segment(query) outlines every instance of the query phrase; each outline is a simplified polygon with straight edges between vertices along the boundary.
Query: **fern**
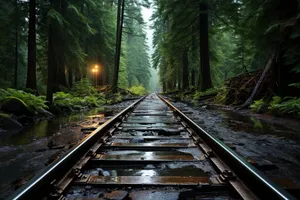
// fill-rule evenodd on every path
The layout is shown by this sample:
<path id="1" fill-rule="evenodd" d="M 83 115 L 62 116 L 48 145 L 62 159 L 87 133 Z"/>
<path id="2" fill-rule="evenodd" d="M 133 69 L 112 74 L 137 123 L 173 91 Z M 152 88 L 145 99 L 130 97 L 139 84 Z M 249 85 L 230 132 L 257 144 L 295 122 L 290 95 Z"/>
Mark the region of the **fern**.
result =
<path id="1" fill-rule="evenodd" d="M 265 103 L 264 103 L 263 99 L 258 100 L 254 101 L 255 102 L 251 105 L 250 106 L 251 110 L 257 113 L 261 112 L 262 108 Z"/>
<path id="2" fill-rule="evenodd" d="M 6 90 L 2 89 L 0 91 L 0 102 L 4 102 L 14 98 L 18 100 L 24 104 L 28 109 L 34 111 L 32 112 L 37 112 L 41 109 L 47 109 L 48 107 L 46 104 L 46 100 L 45 96 L 36 96 L 32 94 L 24 92 L 25 91 L 13 89 L 11 88 L 7 88 Z"/>
<path id="3" fill-rule="evenodd" d="M 288 100 L 281 103 L 282 104 L 277 105 L 278 109 L 279 109 L 280 113 L 285 114 L 291 114 L 297 116 L 299 119 L 300 117 L 300 98 L 292 98 Z"/>
<path id="4" fill-rule="evenodd" d="M 269 108 L 268 106 L 268 111 L 273 114 L 279 114 L 279 111 L 278 106 L 282 101 L 281 97 L 277 96 L 275 96 L 271 99 L 273 100 L 270 102 Z"/>
<path id="5" fill-rule="evenodd" d="M 59 107 L 67 107 L 75 109 L 83 109 L 87 107 L 97 107 L 100 105 L 106 104 L 105 103 L 105 99 L 103 95 L 104 94 L 88 95 L 84 97 L 79 96 L 75 96 L 69 93 L 59 92 L 58 92 L 54 94 L 54 104 Z"/>
<path id="6" fill-rule="evenodd" d="M 134 94 L 138 95 L 142 96 L 140 95 L 145 95 L 147 91 L 146 90 L 142 85 L 138 85 L 140 86 L 133 86 L 128 90 Z"/>
<path id="7" fill-rule="evenodd" d="M 295 83 L 288 85 L 291 87 L 293 87 L 300 88 L 300 82 L 296 83 Z"/>
<path id="8" fill-rule="evenodd" d="M 91 81 L 89 79 L 85 78 L 84 79 L 80 79 L 82 80 L 76 83 L 75 84 L 75 89 L 73 93 L 76 96 L 83 96 L 92 95 L 97 93 L 97 91 L 92 85 Z"/>

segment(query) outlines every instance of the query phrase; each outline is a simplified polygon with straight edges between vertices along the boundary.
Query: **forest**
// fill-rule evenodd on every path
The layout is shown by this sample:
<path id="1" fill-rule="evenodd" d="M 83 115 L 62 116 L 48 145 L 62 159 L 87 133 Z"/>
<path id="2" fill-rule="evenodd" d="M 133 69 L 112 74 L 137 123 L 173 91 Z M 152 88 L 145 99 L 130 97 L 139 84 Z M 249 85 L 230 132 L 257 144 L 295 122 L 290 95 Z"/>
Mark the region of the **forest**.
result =
<path id="1" fill-rule="evenodd" d="M 0 99 L 3 111 L 11 111 L 10 105 L 16 104 L 24 104 L 23 106 L 35 111 L 53 105 L 66 107 L 71 105 L 75 107 L 95 106 L 108 100 L 98 91 L 109 90 L 117 94 L 116 99 L 120 99 L 118 88 L 127 89 L 139 94 L 144 94 L 146 89 L 150 89 L 150 59 L 147 52 L 148 48 L 146 44 L 145 23 L 142 17 L 141 8 L 150 6 L 149 1 L 140 1 L 128 0 L 125 5 L 122 1 L 110 0 L 90 0 L 82 1 L 52 0 L 47 1 L 41 0 L 5 0 L 0 3 L 0 15 L 1 21 L 0 38 L 1 42 L 0 49 L 0 84 L 1 90 Z"/>
<path id="2" fill-rule="evenodd" d="M 55 113 L 53 106 L 79 108 L 96 106 L 109 101 L 103 92 L 112 92 L 116 101 L 121 98 L 120 90 L 141 95 L 151 91 L 159 91 L 158 87 L 150 81 L 152 68 L 158 70 L 161 92 L 171 94 L 177 98 L 199 100 L 208 95 L 214 96 L 214 103 L 236 106 L 242 108 L 249 107 L 257 112 L 270 112 L 276 114 L 289 114 L 300 116 L 299 100 L 300 92 L 300 49 L 299 0 L 279 0 L 162 0 L 73 0 L 3 0 L 0 4 L 1 27 L 0 32 L 0 84 L 1 90 L 0 94 L 1 110 L 9 114 L 13 104 L 35 113 L 49 108 Z M 154 31 L 153 40 L 154 53 L 150 56 L 147 41 L 146 24 L 142 15 L 142 7 L 152 9 L 151 27 Z"/>
<path id="3" fill-rule="evenodd" d="M 204 0 L 200 1 L 192 0 L 154 0 L 155 12 L 152 17 L 154 22 L 153 27 L 155 31 L 153 42 L 154 42 L 155 51 L 153 55 L 153 66 L 159 69 L 160 80 L 163 92 L 175 93 L 179 99 L 192 99 L 199 100 L 203 96 L 218 93 L 214 101 L 218 103 L 236 106 L 243 108 L 250 106 L 255 112 L 270 112 L 274 114 L 290 114 L 300 116 L 299 108 L 300 84 L 300 48 L 300 27 L 299 23 L 300 15 L 300 2 L 296 0 L 285 1 L 281 0 L 214 0 L 210 1 Z"/>

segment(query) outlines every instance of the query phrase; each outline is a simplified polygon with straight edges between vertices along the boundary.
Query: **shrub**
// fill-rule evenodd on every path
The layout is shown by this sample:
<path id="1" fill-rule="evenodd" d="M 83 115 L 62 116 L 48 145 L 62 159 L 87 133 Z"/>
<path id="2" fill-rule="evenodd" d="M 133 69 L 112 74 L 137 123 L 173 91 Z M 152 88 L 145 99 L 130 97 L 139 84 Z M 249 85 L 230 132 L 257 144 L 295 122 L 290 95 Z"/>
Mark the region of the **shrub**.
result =
<path id="1" fill-rule="evenodd" d="M 195 100 L 199 100 L 202 96 L 212 95 L 218 92 L 220 89 L 216 88 L 211 88 L 203 92 L 197 91 L 196 92 L 193 96 L 194 101 Z"/>
<path id="2" fill-rule="evenodd" d="M 82 109 L 86 107 L 96 107 L 100 105 L 105 104 L 105 99 L 103 94 L 99 94 L 84 96 L 86 97 L 73 96 L 72 94 L 68 93 L 60 92 L 58 92 L 54 94 L 54 104 L 59 107 L 68 107 L 76 109 Z"/>
<path id="3" fill-rule="evenodd" d="M 261 112 L 263 107 L 265 104 L 263 100 L 264 99 L 260 99 L 260 100 L 253 101 L 255 102 L 251 105 L 250 106 L 251 110 L 257 113 Z"/>
<path id="4" fill-rule="evenodd" d="M 11 88 L 7 88 L 6 90 L 2 89 L 0 89 L 0 102 L 6 101 L 13 98 L 17 99 L 24 103 L 24 105 L 28 107 L 35 112 L 39 111 L 39 110 L 44 108 L 48 108 L 49 107 L 45 104 L 46 102 L 46 97 L 44 96 L 36 96 L 32 94 L 24 92 L 25 91 L 13 89 Z"/>
<path id="5" fill-rule="evenodd" d="M 60 107 L 72 107 L 73 102 L 72 101 L 73 96 L 71 94 L 62 92 L 58 92 L 54 94 L 53 101 L 54 99 L 53 103 Z"/>
<path id="6" fill-rule="evenodd" d="M 217 94 L 214 99 L 214 102 L 217 104 L 225 104 L 227 99 L 228 91 L 226 87 L 221 87 L 223 88 L 220 88 Z"/>
<path id="7" fill-rule="evenodd" d="M 140 86 L 133 86 L 128 90 L 134 94 L 139 95 L 141 96 L 146 94 L 147 92 L 143 85 L 138 85 Z"/>
<path id="8" fill-rule="evenodd" d="M 83 96 L 92 95 L 97 93 L 97 91 L 93 85 L 92 84 L 90 80 L 86 78 L 81 79 L 79 82 L 77 82 L 75 83 L 74 88 L 74 96 Z"/>
<path id="9" fill-rule="evenodd" d="M 274 96 L 268 107 L 268 111 L 273 114 L 279 114 L 279 111 L 278 106 L 282 101 L 281 97 L 277 96 Z"/>
<path id="10" fill-rule="evenodd" d="M 299 119 L 300 117 L 300 98 L 296 98 L 296 97 L 293 98 L 289 97 L 291 98 L 284 98 L 286 99 L 290 99 L 283 102 L 282 103 L 277 105 L 277 109 L 278 108 L 280 113 L 283 114 L 292 114 L 298 117 Z"/>
<path id="11" fill-rule="evenodd" d="M 119 92 L 115 94 L 115 97 L 114 102 L 121 102 L 122 100 L 122 96 Z"/>

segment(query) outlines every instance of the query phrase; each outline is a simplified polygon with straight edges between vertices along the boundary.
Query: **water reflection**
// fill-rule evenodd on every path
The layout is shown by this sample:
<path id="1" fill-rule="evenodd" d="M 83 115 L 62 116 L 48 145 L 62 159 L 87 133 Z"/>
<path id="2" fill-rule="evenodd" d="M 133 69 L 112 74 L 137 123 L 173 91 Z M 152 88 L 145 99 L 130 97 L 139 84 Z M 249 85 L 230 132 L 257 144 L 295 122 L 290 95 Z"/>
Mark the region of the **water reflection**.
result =
<path id="1" fill-rule="evenodd" d="M 225 110 L 221 110 L 223 111 L 217 111 L 220 112 L 223 118 L 222 125 L 231 129 L 235 131 L 241 131 L 256 134 L 268 134 L 277 136 L 281 137 L 285 137 L 293 139 L 300 140 L 300 136 L 297 132 L 293 130 L 283 126 L 270 123 L 267 122 L 259 119 L 253 116 L 242 115 L 238 113 L 231 111 Z"/>
<path id="2" fill-rule="evenodd" d="M 100 113 L 105 114 L 103 115 L 108 116 L 114 113 L 112 110 L 113 109 L 96 108 L 89 111 L 77 113 L 70 115 L 64 115 L 53 118 L 49 120 L 45 120 L 37 123 L 26 126 L 24 129 L 19 132 L 15 133 L 6 133 L 0 136 L 0 147 L 3 146 L 8 146 L 8 145 L 12 146 L 29 144 L 30 143 L 34 140 L 40 139 L 42 138 L 51 136 L 56 133 L 71 122 L 74 122 L 82 120 L 86 118 L 86 116 L 99 114 Z"/>

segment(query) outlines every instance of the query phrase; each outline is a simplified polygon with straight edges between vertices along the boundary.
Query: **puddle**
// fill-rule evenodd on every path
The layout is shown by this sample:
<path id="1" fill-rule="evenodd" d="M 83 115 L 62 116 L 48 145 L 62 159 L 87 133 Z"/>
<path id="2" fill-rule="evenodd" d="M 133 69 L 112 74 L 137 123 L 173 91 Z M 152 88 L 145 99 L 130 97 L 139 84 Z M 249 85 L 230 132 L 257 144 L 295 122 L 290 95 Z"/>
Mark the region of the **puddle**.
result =
<path id="1" fill-rule="evenodd" d="M 97 108 L 92 110 L 65 116 L 60 116 L 47 120 L 42 121 L 35 124 L 27 125 L 24 129 L 19 132 L 15 133 L 7 133 L 0 136 L 0 147 L 5 146 L 12 146 L 25 145 L 31 143 L 36 140 L 52 136 L 56 133 L 58 133 L 61 129 L 65 127 L 72 122 L 76 122 L 85 119 L 87 116 L 103 114 L 105 116 L 109 116 L 114 114 L 118 112 L 117 110 L 101 108 Z"/>
<path id="2" fill-rule="evenodd" d="M 128 168 L 124 166 L 121 168 L 115 169 L 111 169 L 111 167 L 107 168 L 104 167 L 85 171 L 84 174 L 96 175 L 103 176 L 102 171 L 106 172 L 110 176 L 210 176 L 206 172 L 199 167 L 199 169 L 197 166 L 193 165 L 178 166 L 178 168 L 166 168 L 167 165 L 162 166 L 161 164 L 160 166 L 156 166 L 158 167 L 154 169 L 144 169 L 130 168 L 130 166 L 128 166 Z"/>
<path id="3" fill-rule="evenodd" d="M 241 131 L 249 133 L 256 134 L 273 135 L 277 137 L 282 137 L 289 138 L 291 139 L 300 141 L 300 135 L 295 131 L 287 127 L 266 122 L 266 121 L 255 118 L 257 117 L 244 115 L 228 110 L 221 110 L 223 111 L 218 111 L 222 116 L 223 120 L 222 121 L 222 125 L 235 131 Z"/>

